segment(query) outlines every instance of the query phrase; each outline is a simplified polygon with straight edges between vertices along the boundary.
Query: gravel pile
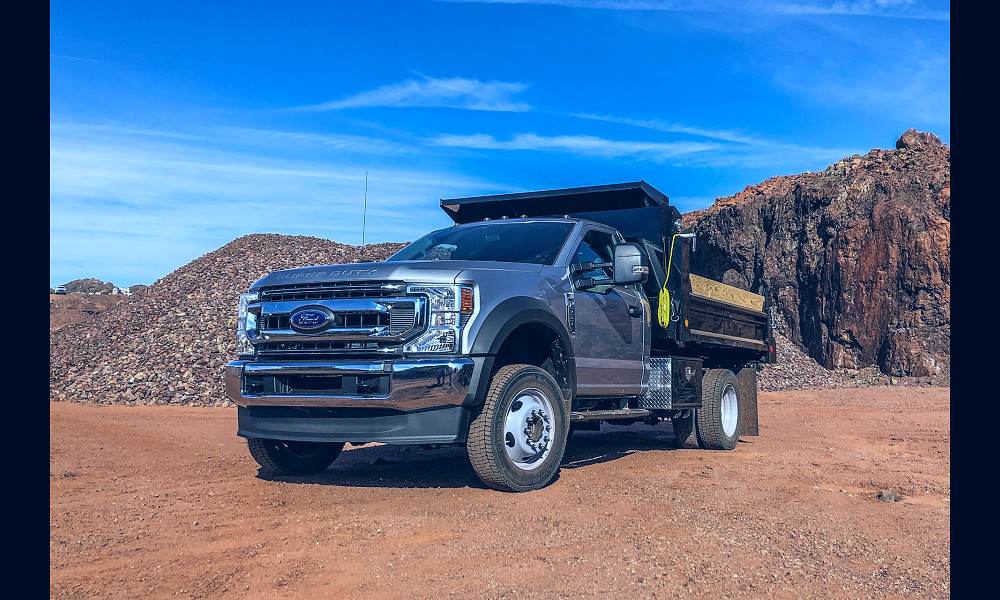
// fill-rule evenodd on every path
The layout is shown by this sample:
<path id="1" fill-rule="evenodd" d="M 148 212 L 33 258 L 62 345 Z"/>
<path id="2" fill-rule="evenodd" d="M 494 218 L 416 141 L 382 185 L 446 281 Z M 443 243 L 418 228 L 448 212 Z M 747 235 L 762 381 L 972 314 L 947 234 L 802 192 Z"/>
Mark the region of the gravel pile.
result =
<path id="1" fill-rule="evenodd" d="M 775 339 L 777 354 L 777 363 L 773 365 L 765 365 L 758 374 L 758 390 L 763 391 L 773 391 L 811 389 L 849 388 L 905 384 L 910 385 L 928 384 L 929 378 L 897 378 L 881 373 L 875 365 L 858 370 L 852 369 L 826 369 L 781 334 L 775 332 Z"/>
<path id="2" fill-rule="evenodd" d="M 197 259 L 152 284 L 140 295 L 131 297 L 84 323 L 70 325 L 50 334 L 50 400 L 110 404 L 141 404 L 230 405 L 223 393 L 223 366 L 235 357 L 236 312 L 239 293 L 245 292 L 253 281 L 274 270 L 313 265 L 381 261 L 405 246 L 399 243 L 374 244 L 358 247 L 313 237 L 270 234 L 255 234 L 242 237 Z"/>
<path id="3" fill-rule="evenodd" d="M 82 322 L 68 325 L 50 333 L 50 400 L 111 404 L 169 404 L 230 406 L 223 393 L 223 365 L 235 357 L 236 308 L 238 297 L 252 282 L 271 271 L 310 265 L 353 263 L 384 260 L 406 244 L 394 243 L 352 246 L 318 238 L 272 234 L 247 235 L 197 259 L 151 285 L 142 294 L 132 296 Z M 919 380 L 889 378 L 874 367 L 857 370 L 827 370 L 781 335 L 776 335 L 778 364 L 765 366 L 758 375 L 760 391 L 857 387 L 877 385 L 927 384 Z"/>

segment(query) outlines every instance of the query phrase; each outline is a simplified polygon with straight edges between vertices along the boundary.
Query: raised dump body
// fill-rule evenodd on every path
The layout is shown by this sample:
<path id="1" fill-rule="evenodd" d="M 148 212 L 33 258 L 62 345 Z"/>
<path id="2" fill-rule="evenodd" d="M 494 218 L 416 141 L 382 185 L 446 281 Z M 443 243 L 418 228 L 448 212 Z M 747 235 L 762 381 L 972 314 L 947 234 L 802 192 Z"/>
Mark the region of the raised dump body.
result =
<path id="1" fill-rule="evenodd" d="M 441 200 L 442 209 L 458 224 L 484 220 L 529 217 L 564 217 L 586 219 L 615 227 L 628 242 L 639 243 L 651 260 L 650 276 L 642 286 L 655 318 L 651 320 L 651 356 L 689 356 L 701 358 L 704 367 L 775 361 L 774 345 L 765 297 L 690 273 L 690 257 L 696 246 L 693 234 L 682 234 L 681 215 L 669 202 L 669 198 L 645 182 L 632 183 Z"/>

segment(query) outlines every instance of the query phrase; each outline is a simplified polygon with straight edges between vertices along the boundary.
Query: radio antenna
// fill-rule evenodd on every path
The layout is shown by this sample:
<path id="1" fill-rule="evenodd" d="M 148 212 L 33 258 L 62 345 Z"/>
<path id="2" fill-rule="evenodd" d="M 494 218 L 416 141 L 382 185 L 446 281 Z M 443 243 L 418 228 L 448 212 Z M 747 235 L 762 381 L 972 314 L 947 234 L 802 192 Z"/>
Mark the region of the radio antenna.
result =
<path id="1" fill-rule="evenodd" d="M 367 198 L 368 176 L 368 171 L 366 171 L 365 178 L 365 188 L 364 199 L 363 218 L 362 241 L 362 246 L 366 245 L 365 244 L 365 234 L 366 218 Z"/>

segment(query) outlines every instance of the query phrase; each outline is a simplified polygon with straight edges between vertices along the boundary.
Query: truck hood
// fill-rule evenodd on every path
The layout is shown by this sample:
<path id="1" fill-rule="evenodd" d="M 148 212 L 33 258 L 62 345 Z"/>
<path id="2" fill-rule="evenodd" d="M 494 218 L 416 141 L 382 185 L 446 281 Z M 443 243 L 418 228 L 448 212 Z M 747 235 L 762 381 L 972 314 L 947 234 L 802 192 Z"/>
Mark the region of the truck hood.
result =
<path id="1" fill-rule="evenodd" d="M 250 287 L 250 292 L 266 286 L 305 283 L 326 283 L 366 281 L 403 281 L 409 283 L 430 283 L 453 284 L 458 276 L 465 270 L 467 277 L 476 271 L 505 271 L 527 273 L 538 273 L 543 266 L 535 264 L 477 261 L 445 261 L 403 261 L 359 263 L 305 267 L 272 272 L 253 283 Z"/>

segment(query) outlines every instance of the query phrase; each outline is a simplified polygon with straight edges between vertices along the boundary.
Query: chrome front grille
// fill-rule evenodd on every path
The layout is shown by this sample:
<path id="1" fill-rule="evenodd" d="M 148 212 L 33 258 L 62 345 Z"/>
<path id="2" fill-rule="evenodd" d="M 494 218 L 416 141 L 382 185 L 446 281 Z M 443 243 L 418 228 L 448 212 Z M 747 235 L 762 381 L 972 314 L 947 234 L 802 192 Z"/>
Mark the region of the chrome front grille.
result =
<path id="1" fill-rule="evenodd" d="M 401 297 L 405 295 L 405 284 L 401 282 L 385 281 L 383 282 L 349 282 L 327 283 L 302 283 L 268 286 L 260 289 L 260 299 L 264 302 L 298 301 L 309 300 L 321 300 L 347 298 L 388 298 Z"/>
<path id="2" fill-rule="evenodd" d="M 259 351 L 286 353 L 303 352 L 325 352 L 329 353 L 367 351 L 383 352 L 392 346 L 399 346 L 424 329 L 426 299 L 422 297 L 396 297 L 392 298 L 342 298 L 305 301 L 297 300 L 264 301 L 250 308 L 257 316 L 258 329 L 247 333 Z M 327 315 L 327 324 L 312 332 L 305 332 L 292 321 L 296 311 L 310 309 Z"/>
<path id="3" fill-rule="evenodd" d="M 390 333 L 401 333 L 412 327 L 414 312 L 412 308 L 408 310 L 403 308 L 394 308 L 389 312 L 340 312 L 334 313 L 335 320 L 332 329 L 370 328 L 375 327 L 390 327 Z M 289 314 L 273 314 L 263 317 L 261 327 L 265 330 L 284 330 L 291 329 Z M 398 324 L 396 328 L 392 327 L 392 321 Z"/>

